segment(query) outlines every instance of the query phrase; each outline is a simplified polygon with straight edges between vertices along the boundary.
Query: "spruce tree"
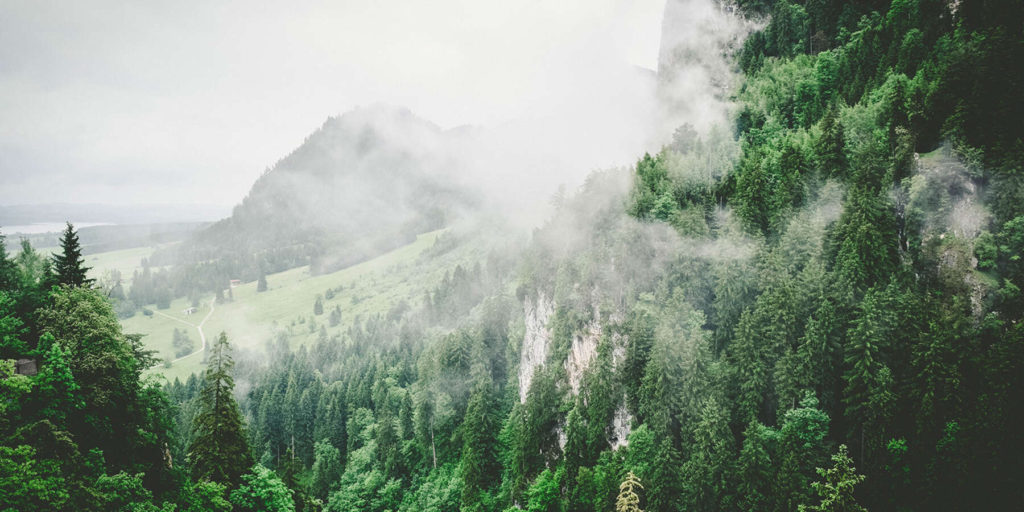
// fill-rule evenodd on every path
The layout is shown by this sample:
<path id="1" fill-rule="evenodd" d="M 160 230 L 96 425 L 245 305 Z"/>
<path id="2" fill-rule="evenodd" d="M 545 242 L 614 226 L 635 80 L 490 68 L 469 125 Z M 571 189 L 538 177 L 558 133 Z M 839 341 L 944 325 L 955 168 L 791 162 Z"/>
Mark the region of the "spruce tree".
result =
<path id="1" fill-rule="evenodd" d="M 18 271 L 16 263 L 9 257 L 6 247 L 6 237 L 0 232 L 0 291 L 15 291 L 18 281 Z"/>
<path id="2" fill-rule="evenodd" d="M 463 479 L 462 505 L 464 510 L 472 510 L 478 506 L 482 495 L 493 482 L 500 480 L 501 469 L 498 458 L 498 448 L 495 436 L 499 426 L 495 413 L 496 406 L 491 389 L 491 383 L 484 378 L 474 386 L 469 400 L 463 425 L 463 447 L 461 460 Z"/>
<path id="3" fill-rule="evenodd" d="M 95 280 L 87 278 L 87 272 L 90 268 L 83 265 L 82 253 L 78 235 L 72 224 L 68 222 L 60 239 L 61 251 L 52 256 L 53 267 L 58 283 L 73 287 L 90 286 Z"/>
<path id="4" fill-rule="evenodd" d="M 189 448 L 189 456 L 192 466 L 192 474 L 195 480 L 205 480 L 228 484 L 233 487 L 239 483 L 242 475 L 253 465 L 238 405 L 233 396 L 234 383 L 231 373 L 234 363 L 230 355 L 230 347 L 226 334 L 222 332 L 211 349 L 199 399 L 199 409 L 193 426 L 195 437 Z"/>
<path id="5" fill-rule="evenodd" d="M 621 483 L 619 493 L 616 502 L 616 512 L 643 512 L 640 506 L 640 498 L 638 492 L 643 490 L 643 486 L 641 485 L 640 481 L 631 470 L 627 475 L 626 479 Z"/>
<path id="6" fill-rule="evenodd" d="M 854 496 L 854 489 L 857 484 L 863 481 L 865 477 L 857 473 L 853 465 L 853 460 L 848 456 L 846 445 L 840 445 L 837 453 L 832 456 L 833 467 L 826 469 L 818 468 L 817 472 L 825 481 L 810 484 L 821 498 L 820 504 L 807 507 L 801 505 L 798 509 L 802 512 L 808 511 L 833 512 L 866 512 L 866 509 L 858 504 Z"/>

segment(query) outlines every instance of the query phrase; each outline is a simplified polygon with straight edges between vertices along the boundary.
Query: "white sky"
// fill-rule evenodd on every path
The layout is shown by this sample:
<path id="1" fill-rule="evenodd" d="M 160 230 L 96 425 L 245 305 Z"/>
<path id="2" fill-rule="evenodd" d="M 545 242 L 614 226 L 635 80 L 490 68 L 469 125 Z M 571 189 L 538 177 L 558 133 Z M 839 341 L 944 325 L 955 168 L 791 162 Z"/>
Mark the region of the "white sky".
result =
<path id="1" fill-rule="evenodd" d="M 598 70 L 625 69 L 625 63 L 656 69 L 664 0 L 441 0 L 421 1 L 365 0 L 264 2 L 180 1 L 173 2 L 0 0 L 0 204 L 66 202 L 89 203 L 238 203 L 258 175 L 296 147 L 327 118 L 357 106 L 381 102 L 409 107 L 413 112 L 446 128 L 463 124 L 495 125 L 549 109 L 589 88 L 601 87 Z"/>

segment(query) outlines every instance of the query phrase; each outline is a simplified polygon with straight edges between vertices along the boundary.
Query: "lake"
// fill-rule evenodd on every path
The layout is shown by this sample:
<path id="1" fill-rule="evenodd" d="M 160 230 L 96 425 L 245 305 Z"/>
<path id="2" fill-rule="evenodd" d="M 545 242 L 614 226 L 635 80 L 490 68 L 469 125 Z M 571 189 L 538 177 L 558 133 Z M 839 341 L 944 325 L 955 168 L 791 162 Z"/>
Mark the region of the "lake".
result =
<path id="1" fill-rule="evenodd" d="M 43 223 L 37 223 L 18 225 L 0 226 L 0 233 L 6 235 L 25 234 L 23 235 L 57 232 L 64 231 L 66 223 L 48 222 Z M 113 225 L 109 223 L 86 223 L 73 223 L 77 230 L 87 227 L 109 225 Z"/>

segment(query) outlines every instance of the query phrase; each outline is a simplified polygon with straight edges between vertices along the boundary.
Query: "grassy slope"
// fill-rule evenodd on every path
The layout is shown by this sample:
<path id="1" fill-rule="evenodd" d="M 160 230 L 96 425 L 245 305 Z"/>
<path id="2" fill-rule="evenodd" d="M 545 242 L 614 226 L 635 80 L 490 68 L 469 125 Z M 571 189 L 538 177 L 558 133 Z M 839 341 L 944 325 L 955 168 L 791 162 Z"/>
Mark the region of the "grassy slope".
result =
<path id="1" fill-rule="evenodd" d="M 427 257 L 422 253 L 432 246 L 443 230 L 420 235 L 414 242 L 373 259 L 330 274 L 311 276 L 307 266 L 267 276 L 269 290 L 257 294 L 255 281 L 232 289 L 234 301 L 218 305 L 203 327 L 208 343 L 212 342 L 220 331 L 225 331 L 235 348 L 246 350 L 260 350 L 280 331 L 287 333 L 293 345 L 316 341 L 321 326 L 326 327 L 329 335 L 344 333 L 358 315 L 383 314 L 403 299 L 412 303 L 420 300 L 424 292 L 438 283 L 446 271 L 451 271 L 458 264 L 463 264 L 483 257 L 482 249 L 471 245 L 460 245 L 435 257 Z M 145 343 L 162 357 L 173 355 L 171 341 L 174 328 L 185 328 L 199 347 L 199 338 L 196 330 L 181 322 L 199 323 L 209 311 L 209 305 L 204 302 L 197 313 L 187 316 L 181 312 L 189 305 L 184 298 L 173 301 L 170 309 L 159 311 L 175 319 L 157 315 L 150 317 L 139 314 L 122 322 L 125 331 L 146 334 Z M 202 368 L 202 356 L 197 354 L 173 364 L 171 368 L 155 368 L 152 373 L 161 373 L 169 379 L 184 378 Z M 317 295 L 323 295 L 326 289 L 344 287 L 330 300 L 324 300 L 324 315 L 313 316 L 313 306 Z M 332 329 L 328 324 L 329 313 L 338 304 L 342 312 L 342 322 Z"/>
<path id="2" fill-rule="evenodd" d="M 139 247 L 135 248 L 87 255 L 84 256 L 86 266 L 91 267 L 90 276 L 95 279 L 100 279 L 107 270 L 117 270 L 121 272 L 122 278 L 127 286 L 135 269 L 141 269 L 141 260 L 152 255 L 155 249 L 154 247 Z"/>

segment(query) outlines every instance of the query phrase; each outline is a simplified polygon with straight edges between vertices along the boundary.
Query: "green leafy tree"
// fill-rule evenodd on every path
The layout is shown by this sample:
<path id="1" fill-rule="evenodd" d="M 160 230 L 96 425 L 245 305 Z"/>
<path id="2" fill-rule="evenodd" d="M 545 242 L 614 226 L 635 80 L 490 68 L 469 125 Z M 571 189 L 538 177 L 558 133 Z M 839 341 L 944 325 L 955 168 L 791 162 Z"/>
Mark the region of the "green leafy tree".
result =
<path id="1" fill-rule="evenodd" d="M 291 512 L 295 511 L 292 492 L 274 472 L 261 465 L 253 466 L 251 472 L 241 476 L 243 483 L 230 493 L 230 500 L 236 511 L 243 512 Z"/>
<path id="2" fill-rule="evenodd" d="M 16 512 L 20 510 L 54 511 L 65 510 L 69 503 L 68 485 L 57 461 L 38 458 L 36 450 L 30 445 L 0 446 L 0 512 Z"/>
<path id="3" fill-rule="evenodd" d="M 199 408 L 193 424 L 195 436 L 189 448 L 193 479 L 212 481 L 234 486 L 251 464 L 251 458 L 238 405 L 233 396 L 234 382 L 231 372 L 234 364 L 226 334 L 222 332 L 210 350 L 202 388 L 199 395 Z"/>
<path id="4" fill-rule="evenodd" d="M 828 434 L 829 416 L 818 408 L 818 401 L 809 391 L 801 401 L 799 407 L 788 411 L 784 415 L 779 435 L 779 452 L 776 457 L 778 470 L 773 487 L 778 492 L 780 509 L 792 510 L 809 499 L 810 483 L 817 465 L 824 463 L 827 455 L 826 438 Z"/>
<path id="5" fill-rule="evenodd" d="M 23 321 L 17 316 L 16 303 L 8 292 L 0 290 L 0 358 L 8 358 L 15 359 L 27 354 L 29 349 L 27 344 L 23 339 L 27 332 Z"/>
<path id="6" fill-rule="evenodd" d="M 59 426 L 67 426 L 68 413 L 73 413 L 83 407 L 84 403 L 79 395 L 80 387 L 75 381 L 71 368 L 68 353 L 61 347 L 60 343 L 53 342 L 51 334 L 47 333 L 44 337 L 44 344 L 49 344 L 50 348 L 43 359 L 43 365 L 35 380 L 39 416 L 46 419 Z"/>
<path id="7" fill-rule="evenodd" d="M 113 475 L 101 474 L 91 489 L 97 510 L 104 510 L 130 512 L 170 512 L 174 510 L 174 504 L 167 503 L 162 507 L 155 506 L 152 492 L 143 485 L 142 473 L 131 475 L 123 471 Z"/>
<path id="8" fill-rule="evenodd" d="M 231 512 L 232 506 L 230 502 L 226 499 L 226 488 L 223 484 L 207 481 L 199 481 L 187 485 L 182 491 L 184 504 L 182 509 L 186 512 Z"/>
<path id="9" fill-rule="evenodd" d="M 551 471 L 550 469 L 545 469 L 538 476 L 526 493 L 527 497 L 526 511 L 531 512 L 559 512 L 563 510 L 562 505 L 561 484 L 564 474 L 564 470 Z"/>
<path id="10" fill-rule="evenodd" d="M 52 256 L 53 269 L 59 284 L 75 287 L 90 286 L 95 280 L 87 278 L 88 267 L 84 267 L 81 248 L 78 235 L 72 224 L 68 222 L 60 240 L 61 251 Z"/>
<path id="11" fill-rule="evenodd" d="M 310 491 L 315 498 L 326 500 L 333 486 L 337 483 L 342 471 L 341 452 L 325 439 L 315 443 L 314 456 L 314 462 L 312 468 L 312 479 Z"/>
<path id="12" fill-rule="evenodd" d="M 139 377 L 148 359 L 139 352 L 130 337 L 124 335 L 109 302 L 92 288 L 62 286 L 50 295 L 50 305 L 37 311 L 38 326 L 44 334 L 40 339 L 39 350 L 45 354 L 57 356 L 51 352 L 52 345 L 58 345 L 69 364 L 71 374 L 79 387 L 84 406 L 78 410 L 68 410 L 70 429 L 82 449 L 99 448 L 113 467 L 124 468 L 135 454 L 125 446 L 125 442 L 138 439 L 137 418 L 134 412 L 140 390 Z"/>

